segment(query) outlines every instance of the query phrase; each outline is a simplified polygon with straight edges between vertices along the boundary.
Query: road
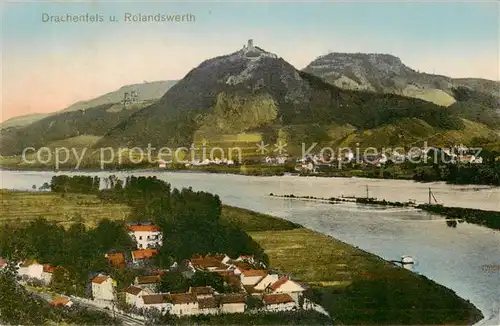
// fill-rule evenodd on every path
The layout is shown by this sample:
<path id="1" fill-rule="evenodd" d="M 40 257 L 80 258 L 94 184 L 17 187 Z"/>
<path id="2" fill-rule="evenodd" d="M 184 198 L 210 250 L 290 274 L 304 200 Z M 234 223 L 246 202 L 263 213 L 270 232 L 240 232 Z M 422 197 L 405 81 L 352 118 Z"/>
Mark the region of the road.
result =
<path id="1" fill-rule="evenodd" d="M 118 312 L 117 310 L 113 312 L 112 308 L 108 309 L 99 307 L 87 301 L 82 300 L 82 298 L 77 297 L 73 296 L 69 296 L 73 302 L 78 303 L 78 304 L 89 308 L 93 310 L 100 311 L 115 317 L 121 321 L 123 325 L 130 326 L 145 325 L 144 321 L 140 320 Z M 53 295 L 48 293 L 42 293 L 38 292 L 34 289 L 28 286 L 25 286 L 26 290 L 37 295 L 48 302 L 52 302 Z M 64 295 L 56 294 L 56 296 L 69 297 Z"/>

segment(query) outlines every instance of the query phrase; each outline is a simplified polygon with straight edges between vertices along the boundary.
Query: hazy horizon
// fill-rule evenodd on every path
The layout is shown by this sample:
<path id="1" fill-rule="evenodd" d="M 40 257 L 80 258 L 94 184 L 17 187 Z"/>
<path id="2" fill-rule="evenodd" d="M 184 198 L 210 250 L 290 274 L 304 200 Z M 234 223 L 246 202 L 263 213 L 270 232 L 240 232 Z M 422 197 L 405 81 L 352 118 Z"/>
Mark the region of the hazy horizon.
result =
<path id="1" fill-rule="evenodd" d="M 388 53 L 398 57 L 408 66 L 416 70 L 459 78 L 467 77 L 499 80 L 499 3 L 342 3 L 220 3 L 201 2 L 193 3 L 119 3 L 94 1 L 90 3 L 2 3 L 2 112 L 0 121 L 33 113 L 48 113 L 63 109 L 76 102 L 87 100 L 116 90 L 125 85 L 164 80 L 178 80 L 206 59 L 236 51 L 249 39 L 254 39 L 255 44 L 282 57 L 300 70 L 319 56 L 332 52 Z M 196 20 L 181 22 L 123 22 L 126 13 L 132 14 L 192 14 Z M 104 22 L 57 23 L 43 22 L 47 15 L 58 16 L 68 14 L 103 16 Z M 115 15 L 120 22 L 108 22 L 109 15 Z"/>

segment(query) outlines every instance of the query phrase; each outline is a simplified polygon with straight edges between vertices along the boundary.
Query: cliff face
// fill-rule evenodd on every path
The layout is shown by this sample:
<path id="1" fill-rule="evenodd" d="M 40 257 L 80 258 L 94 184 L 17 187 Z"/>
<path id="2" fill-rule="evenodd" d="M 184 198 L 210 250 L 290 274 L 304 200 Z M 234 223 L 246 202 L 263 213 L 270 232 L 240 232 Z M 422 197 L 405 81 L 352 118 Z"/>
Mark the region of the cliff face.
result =
<path id="1" fill-rule="evenodd" d="M 378 92 L 390 93 L 419 98 L 441 105 L 448 106 L 455 102 L 453 88 L 460 86 L 465 86 L 475 91 L 482 92 L 500 98 L 500 82 L 475 79 L 454 79 L 449 77 L 418 72 L 404 64 L 399 58 L 389 54 L 363 53 L 330 53 L 311 62 L 303 71 L 322 77 L 328 82 L 344 89 L 363 90 Z"/>

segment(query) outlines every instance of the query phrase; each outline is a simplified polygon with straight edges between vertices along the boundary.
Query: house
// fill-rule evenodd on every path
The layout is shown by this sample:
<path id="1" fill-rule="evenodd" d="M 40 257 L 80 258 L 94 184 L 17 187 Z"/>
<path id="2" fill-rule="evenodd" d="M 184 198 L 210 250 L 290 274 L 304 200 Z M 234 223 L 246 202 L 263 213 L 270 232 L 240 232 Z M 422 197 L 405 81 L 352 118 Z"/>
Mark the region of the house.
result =
<path id="1" fill-rule="evenodd" d="M 113 267 L 120 269 L 124 269 L 126 266 L 125 257 L 123 253 L 108 253 L 104 255 L 106 256 L 105 257 Z"/>
<path id="2" fill-rule="evenodd" d="M 263 296 L 264 309 L 268 311 L 275 311 L 273 312 L 282 311 L 288 311 L 296 309 L 297 307 L 296 303 L 290 295 L 283 293 L 278 294 L 267 294 Z"/>
<path id="3" fill-rule="evenodd" d="M 18 266 L 18 275 L 24 278 L 34 278 L 42 281 L 43 265 L 40 264 L 33 260 L 27 260 L 23 262 Z"/>
<path id="4" fill-rule="evenodd" d="M 92 295 L 94 300 L 111 301 L 115 300 L 115 281 L 109 276 L 100 274 L 92 279 Z"/>
<path id="5" fill-rule="evenodd" d="M 63 297 L 55 297 L 51 302 L 50 304 L 55 307 L 58 306 L 72 307 L 73 303 L 69 298 Z"/>
<path id="6" fill-rule="evenodd" d="M 272 284 L 277 282 L 279 279 L 279 275 L 277 274 L 268 274 L 255 285 L 255 290 L 262 291 L 266 290 L 267 287 Z"/>
<path id="7" fill-rule="evenodd" d="M 225 295 L 221 297 L 220 298 L 220 302 L 221 312 L 224 313 L 243 313 L 245 310 L 245 296 L 240 294 L 233 294 L 231 295 Z"/>
<path id="8" fill-rule="evenodd" d="M 148 276 L 137 276 L 135 279 L 134 285 L 137 287 L 144 289 L 148 289 L 154 292 L 156 292 L 157 285 L 159 284 L 161 280 L 161 276 L 159 275 L 152 275 Z"/>
<path id="9" fill-rule="evenodd" d="M 172 306 L 169 302 L 166 294 L 145 294 L 138 298 L 136 307 L 146 309 L 155 309 L 163 313 L 171 310 Z"/>
<path id="10" fill-rule="evenodd" d="M 291 280 L 287 277 L 283 277 L 274 283 L 268 286 L 267 291 L 274 293 L 286 293 L 290 295 L 294 300 L 298 301 L 299 298 L 306 289 L 298 283 Z"/>
<path id="11" fill-rule="evenodd" d="M 220 262 L 223 264 L 229 264 L 227 263 L 231 260 L 230 257 L 225 254 L 209 254 L 204 257 L 207 259 L 212 259 Z"/>
<path id="12" fill-rule="evenodd" d="M 231 265 L 229 269 L 230 270 L 231 270 L 237 275 L 241 275 L 241 273 L 245 270 L 249 270 L 254 269 L 254 267 L 251 263 L 243 261 L 231 261 L 230 263 Z"/>
<path id="13" fill-rule="evenodd" d="M 138 264 L 136 263 L 141 263 L 150 259 L 157 254 L 158 254 L 158 250 L 156 249 L 139 249 L 141 250 L 136 250 L 131 252 L 132 259 L 133 263 Z"/>
<path id="14" fill-rule="evenodd" d="M 197 258 L 199 257 L 191 258 L 191 261 L 190 259 L 192 265 L 195 269 L 202 270 L 213 271 L 211 272 L 218 271 L 228 270 L 229 266 L 225 264 L 220 260 L 212 256 L 205 256 L 207 257 Z"/>
<path id="15" fill-rule="evenodd" d="M 162 233 L 159 227 L 154 225 L 141 225 L 136 224 L 136 225 L 128 225 L 129 235 L 136 241 L 138 249 L 145 249 L 154 248 L 158 247 L 162 245 Z"/>
<path id="16" fill-rule="evenodd" d="M 199 307 L 197 299 L 195 294 L 189 293 L 182 293 L 178 294 L 169 294 L 167 297 L 169 303 L 171 303 L 171 313 L 175 315 L 180 316 L 193 315 L 198 314 Z"/>
<path id="17" fill-rule="evenodd" d="M 215 293 L 215 291 L 212 287 L 208 286 L 204 286 L 200 287 L 190 287 L 189 289 L 189 293 L 191 293 L 195 295 L 197 299 L 201 299 L 206 298 L 213 297 Z"/>
<path id="18" fill-rule="evenodd" d="M 202 298 L 198 299 L 198 310 L 200 314 L 218 314 L 219 312 L 219 307 L 216 298 L 212 297 L 208 297 L 206 298 Z"/>
<path id="19" fill-rule="evenodd" d="M 55 269 L 55 267 L 49 264 L 44 264 L 42 270 L 41 278 L 42 282 L 46 285 L 49 285 L 52 279 Z"/>
<path id="20" fill-rule="evenodd" d="M 158 160 L 159 168 L 166 168 L 166 164 L 167 165 L 165 161 L 160 160 L 159 162 Z"/>
<path id="21" fill-rule="evenodd" d="M 287 157 L 280 157 L 282 156 L 276 158 L 276 163 L 280 165 L 282 165 L 286 163 L 287 159 Z"/>
<path id="22" fill-rule="evenodd" d="M 142 288 L 132 285 L 125 289 L 125 302 L 130 305 L 132 306 L 136 306 L 136 307 L 140 306 L 143 302 L 139 301 L 142 296 L 146 295 L 153 294 L 151 290 L 147 288 Z"/>
<path id="23" fill-rule="evenodd" d="M 249 270 L 243 270 L 240 276 L 241 282 L 244 286 L 247 285 L 255 285 L 262 279 L 266 276 L 267 276 L 267 272 L 264 270 L 259 270 L 251 269 Z"/>

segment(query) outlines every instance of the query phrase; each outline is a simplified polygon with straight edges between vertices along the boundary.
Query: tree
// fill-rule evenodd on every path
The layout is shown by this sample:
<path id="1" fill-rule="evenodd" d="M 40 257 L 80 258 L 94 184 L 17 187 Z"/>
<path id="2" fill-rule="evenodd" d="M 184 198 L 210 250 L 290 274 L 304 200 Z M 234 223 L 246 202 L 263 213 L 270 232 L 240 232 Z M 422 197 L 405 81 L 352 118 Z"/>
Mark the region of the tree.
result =
<path id="1" fill-rule="evenodd" d="M 158 292 L 185 292 L 189 289 L 189 285 L 187 281 L 183 276 L 182 273 L 177 270 L 174 270 L 162 275 L 160 283 L 158 286 Z"/>
<path id="2" fill-rule="evenodd" d="M 216 290 L 216 291 L 221 293 L 225 292 L 224 282 L 223 278 L 219 274 L 210 272 L 201 271 L 197 271 L 189 281 L 189 284 L 194 287 L 206 286 L 210 286 Z"/>

